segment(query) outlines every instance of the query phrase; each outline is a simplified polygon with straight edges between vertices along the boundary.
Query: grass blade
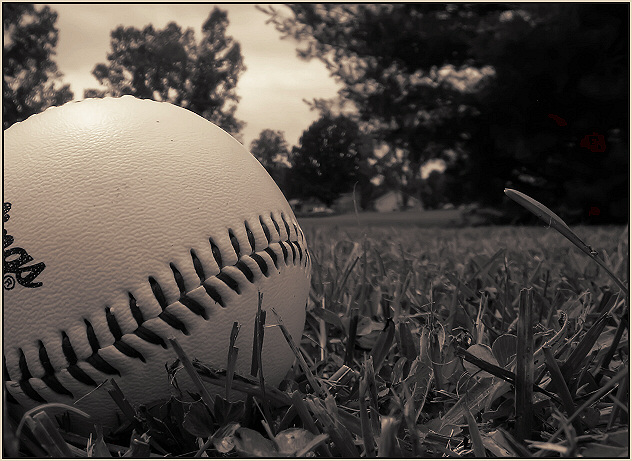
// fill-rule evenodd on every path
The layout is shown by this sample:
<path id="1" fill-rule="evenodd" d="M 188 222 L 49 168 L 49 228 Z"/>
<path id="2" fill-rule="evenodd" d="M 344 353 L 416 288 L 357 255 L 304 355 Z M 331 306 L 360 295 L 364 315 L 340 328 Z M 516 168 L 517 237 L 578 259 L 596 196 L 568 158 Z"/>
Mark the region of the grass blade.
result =
<path id="1" fill-rule="evenodd" d="M 41 411 L 32 417 L 33 423 L 29 425 L 33 432 L 44 447 L 52 457 L 61 457 L 68 458 L 73 456 L 70 449 L 58 431 L 55 425 L 48 414 L 43 411 Z"/>
<path id="2" fill-rule="evenodd" d="M 374 458 L 376 457 L 373 433 L 372 432 L 366 402 L 367 380 L 363 378 L 360 382 L 359 391 L 359 403 L 362 438 L 365 449 L 365 456 L 368 458 Z"/>
<path id="3" fill-rule="evenodd" d="M 552 382 L 557 390 L 567 414 L 569 416 L 575 412 L 575 406 L 572 397 L 562 373 L 554 356 L 549 348 L 544 348 L 543 351 L 545 355 L 546 367 L 550 374 Z M 578 434 L 582 433 L 581 425 L 578 420 L 573 421 L 573 425 Z"/>
<path id="4" fill-rule="evenodd" d="M 214 407 L 214 401 L 210 394 L 204 385 L 201 379 L 190 360 L 180 345 L 175 337 L 170 337 L 168 340 L 173 348 L 185 369 L 201 396 L 203 401 L 211 412 Z"/>
<path id="5" fill-rule="evenodd" d="M 519 310 L 519 315 L 517 329 L 517 358 L 515 392 L 516 418 L 516 430 L 518 438 L 523 440 L 531 438 L 532 425 L 533 421 L 533 394 L 534 372 L 533 335 L 532 323 L 533 301 L 532 289 L 522 289 L 520 293 Z"/>
<path id="6" fill-rule="evenodd" d="M 371 352 L 371 356 L 373 357 L 373 366 L 376 374 L 378 373 L 392 345 L 395 333 L 395 325 L 392 319 L 386 319 L 386 324 L 384 328 L 380 333 L 374 346 Z"/>
<path id="7" fill-rule="evenodd" d="M 486 452 L 480 432 L 475 420 L 470 411 L 465 410 L 464 415 L 468 425 L 475 456 L 475 457 L 480 458 L 487 457 Z"/>
<path id="8" fill-rule="evenodd" d="M 231 392 L 234 373 L 238 356 L 239 349 L 235 345 L 236 340 L 239 332 L 240 326 L 238 322 L 234 322 L 230 336 L 230 340 L 228 356 L 227 361 L 227 370 L 225 392 L 227 402 L 230 401 Z"/>
<path id="9" fill-rule="evenodd" d="M 612 279 L 623 291 L 629 297 L 629 290 L 621 280 L 610 270 L 602 259 L 598 257 L 598 253 L 580 239 L 566 224 L 563 220 L 552 211 L 541 203 L 525 194 L 512 189 L 505 189 L 505 194 L 517 203 L 525 208 L 564 236 L 605 270 Z"/>
<path id="10" fill-rule="evenodd" d="M 296 345 L 291 335 L 283 323 L 282 320 L 276 311 L 272 307 L 272 311 L 277 318 L 279 327 L 287 342 L 297 359 L 301 368 L 306 375 L 308 381 L 313 390 L 319 394 L 323 398 L 329 395 L 327 388 L 320 383 L 313 374 L 306 362 L 305 359 Z"/>
<path id="11" fill-rule="evenodd" d="M 589 407 L 595 402 L 603 397 L 607 394 L 628 375 L 630 369 L 626 366 L 621 370 L 615 376 L 605 383 L 598 391 L 593 394 L 581 405 L 575 411 L 568 419 L 570 423 L 581 414 L 585 409 Z M 552 443 L 563 431 L 563 428 L 560 428 L 549 438 L 548 443 Z M 544 455 L 545 450 L 543 449 L 535 454 L 536 457 Z"/>
<path id="12" fill-rule="evenodd" d="M 378 457 L 382 458 L 387 457 L 399 457 L 396 451 L 396 435 L 399 428 L 400 422 L 397 418 L 390 416 L 381 417 L 381 427 L 380 436 L 378 440 Z"/>

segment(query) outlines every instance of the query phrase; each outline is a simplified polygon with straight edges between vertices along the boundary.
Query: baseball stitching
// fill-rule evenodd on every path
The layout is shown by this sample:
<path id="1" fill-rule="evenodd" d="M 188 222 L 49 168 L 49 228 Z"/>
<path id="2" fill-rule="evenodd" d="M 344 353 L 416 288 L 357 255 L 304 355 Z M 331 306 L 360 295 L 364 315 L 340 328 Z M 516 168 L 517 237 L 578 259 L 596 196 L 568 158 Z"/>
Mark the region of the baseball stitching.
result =
<path id="1" fill-rule="evenodd" d="M 241 290 L 238 282 L 228 274 L 227 268 L 236 268 L 243 274 L 249 283 L 254 283 L 255 277 L 250 266 L 245 262 L 247 258 L 253 260 L 260 273 L 266 278 L 270 276 L 268 264 L 263 255 L 267 255 L 277 270 L 280 264 L 303 266 L 306 270 L 311 264 L 311 258 L 306 247 L 304 235 L 298 224 L 292 220 L 292 226 L 297 240 L 291 240 L 291 229 L 285 215 L 281 212 L 281 220 L 287 236 L 287 240 L 282 240 L 280 225 L 271 213 L 270 218 L 279 237 L 278 242 L 274 242 L 272 235 L 262 216 L 259 216 L 259 221 L 268 244 L 265 249 L 255 252 L 255 238 L 247 222 L 244 222 L 250 248 L 245 253 L 231 229 L 227 230 L 233 248 L 237 256 L 237 262 L 233 265 L 224 265 L 221 251 L 210 237 L 209 242 L 213 256 L 220 270 L 218 274 L 207 277 L 201 262 L 192 248 L 190 252 L 191 260 L 201 284 L 186 293 L 183 276 L 173 263 L 168 263 L 181 296 L 177 301 L 193 313 L 207 321 L 209 317 L 204 306 L 187 295 L 198 288 L 203 287 L 210 298 L 223 308 L 227 307 L 219 292 L 210 282 L 217 279 L 239 295 Z M 115 366 L 104 359 L 99 353 L 102 348 L 112 345 L 125 356 L 146 362 L 142 353 L 123 340 L 124 334 L 114 314 L 107 305 L 104 309 L 107 326 L 114 339 L 114 343 L 103 345 L 99 341 L 92 325 L 88 320 L 84 319 L 86 336 L 93 354 L 80 361 L 65 331 L 60 332 L 62 339 L 62 352 L 68 363 L 65 369 L 74 379 L 83 384 L 94 387 L 98 385 L 78 364 L 82 362 L 107 375 L 121 375 Z M 146 318 L 137 304 L 136 297 L 129 291 L 129 309 L 138 326 L 132 333 L 142 340 L 167 349 L 167 340 L 146 326 L 146 322 L 154 318 Z M 18 383 L 23 393 L 33 401 L 45 403 L 46 401 L 33 387 L 29 381 L 32 377 L 23 349 L 18 349 L 20 377 L 16 382 L 10 378 L 6 364 L 6 357 L 3 356 L 3 369 L 5 388 L 10 381 Z M 159 283 L 152 277 L 147 277 L 152 293 L 163 311 L 156 317 L 188 336 L 187 325 L 173 313 L 167 310 L 173 303 L 169 304 Z M 56 376 L 60 370 L 56 371 L 50 361 L 46 347 L 39 339 L 39 360 L 45 374 L 40 378 L 46 386 L 58 394 L 74 398 L 73 394 L 63 386 Z M 8 391 L 6 395 L 8 400 L 17 403 L 12 395 Z"/>

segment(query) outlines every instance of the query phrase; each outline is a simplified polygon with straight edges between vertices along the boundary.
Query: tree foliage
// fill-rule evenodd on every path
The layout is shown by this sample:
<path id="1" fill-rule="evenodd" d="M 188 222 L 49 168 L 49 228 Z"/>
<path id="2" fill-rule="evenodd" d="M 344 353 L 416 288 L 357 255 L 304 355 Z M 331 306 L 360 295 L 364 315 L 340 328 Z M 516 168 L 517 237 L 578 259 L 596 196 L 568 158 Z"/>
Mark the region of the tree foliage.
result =
<path id="1" fill-rule="evenodd" d="M 288 180 L 289 162 L 290 152 L 283 131 L 276 131 L 269 129 L 265 129 L 260 133 L 258 138 L 252 141 L 250 147 L 251 153 L 255 156 L 268 172 L 283 192 L 288 194 L 289 190 Z"/>
<path id="2" fill-rule="evenodd" d="M 283 131 L 277 131 L 269 129 L 265 129 L 260 133 L 258 138 L 252 141 L 250 146 L 251 152 L 267 170 L 273 169 L 280 164 L 287 164 L 289 156 L 289 149 Z"/>
<path id="3" fill-rule="evenodd" d="M 53 105 L 60 105 L 72 99 L 73 95 L 68 84 L 61 84 L 61 75 L 53 58 L 58 38 L 58 31 L 56 27 L 57 14 L 47 6 L 36 8 L 33 4 L 21 3 L 2 3 L 3 21 L 3 128 L 6 129 L 14 123 L 21 121 Z"/>
<path id="4" fill-rule="evenodd" d="M 236 136 L 244 125 L 234 116 L 239 99 L 236 88 L 239 76 L 245 69 L 240 44 L 227 34 L 228 18 L 226 11 L 214 8 L 202 26 L 202 38 L 200 42 L 196 42 L 193 29 L 184 30 L 172 21 L 162 30 L 149 25 L 142 29 L 120 26 L 111 32 L 111 51 L 107 54 L 108 63 L 97 64 L 92 72 L 100 84 L 106 86 L 106 90 L 88 90 L 85 96 L 122 95 L 129 94 L 138 97 L 170 102 L 188 109 L 215 123 L 225 130 Z"/>
<path id="5" fill-rule="evenodd" d="M 293 186 L 291 195 L 295 197 L 307 198 L 314 197 L 319 199 L 329 207 L 340 194 L 352 191 L 355 183 L 359 181 L 363 183 L 369 177 L 366 171 L 366 149 L 359 128 L 355 122 L 343 116 L 324 115 L 304 131 L 300 139 L 300 146 L 293 148 L 291 156 Z"/>
<path id="6" fill-rule="evenodd" d="M 455 183 L 462 192 L 451 196 L 454 201 L 474 200 L 499 205 L 506 185 L 522 189 L 569 211 L 582 212 L 600 202 L 613 218 L 627 212 L 627 201 L 605 203 L 607 194 L 622 197 L 627 186 L 625 154 L 629 149 L 628 99 L 629 75 L 629 4 L 420 4 L 292 4 L 282 10 L 274 6 L 265 10 L 281 35 L 298 40 L 298 54 L 305 59 L 320 59 L 343 86 L 339 99 L 349 102 L 356 111 L 358 122 L 379 141 L 402 151 L 413 172 L 428 159 L 443 158 L 448 164 L 446 184 Z M 594 132 L 604 136 L 606 151 L 595 153 L 580 144 L 582 139 Z M 549 114 L 563 118 L 568 123 L 560 127 Z M 589 195 L 577 191 L 582 185 L 588 185 Z M 329 107 L 321 101 L 315 103 L 316 108 Z"/>

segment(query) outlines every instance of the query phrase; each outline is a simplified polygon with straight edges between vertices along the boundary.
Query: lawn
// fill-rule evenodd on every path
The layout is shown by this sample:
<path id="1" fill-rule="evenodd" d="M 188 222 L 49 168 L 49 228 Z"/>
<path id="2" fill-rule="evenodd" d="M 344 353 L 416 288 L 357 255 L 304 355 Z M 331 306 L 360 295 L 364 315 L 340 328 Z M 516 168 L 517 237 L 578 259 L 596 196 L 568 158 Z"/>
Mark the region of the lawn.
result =
<path id="1" fill-rule="evenodd" d="M 133 455 L 164 454 L 195 456 L 296 456 L 312 454 L 318 457 L 440 457 L 445 456 L 490 457 L 628 457 L 629 361 L 628 306 L 624 295 L 608 274 L 555 230 L 546 226 L 457 228 L 425 227 L 414 220 L 373 218 L 362 222 L 328 218 L 300 219 L 314 262 L 306 326 L 294 367 L 278 390 L 267 389 L 268 399 L 257 397 L 256 384 L 246 402 L 229 404 L 216 395 L 214 407 L 206 409 L 200 401 L 183 413 L 181 408 L 162 426 L 145 417 L 141 426 L 146 435 L 118 440 L 97 438 L 91 441 L 92 453 L 127 450 Z M 597 251 L 614 274 L 628 285 L 628 228 L 614 226 L 573 228 L 580 237 Z"/>
<path id="2" fill-rule="evenodd" d="M 606 273 L 555 230 L 545 226 L 444 229 L 385 223 L 370 226 L 332 226 L 312 220 L 303 223 L 315 261 L 311 309 L 304 344 L 318 376 L 329 377 L 347 364 L 356 381 L 335 387 L 337 406 L 367 425 L 352 426 L 347 442 L 352 453 L 395 456 L 485 455 L 504 456 L 627 456 L 627 391 L 628 329 L 616 330 L 620 322 L 627 326 L 626 302 Z M 516 385 L 502 370 L 515 372 L 519 305 L 529 302 L 535 349 L 535 384 L 549 393 L 529 392 L 530 421 L 522 421 Z M 579 237 L 595 249 L 619 278 L 628 281 L 628 229 L 614 226 L 574 228 Z M 494 366 L 487 373 L 464 359 L 464 350 Z M 612 383 L 608 397 L 586 404 L 616 374 L 619 386 Z M 531 296 L 521 298 L 522 290 L 531 288 Z M 359 438 L 364 443 L 350 448 Z"/>

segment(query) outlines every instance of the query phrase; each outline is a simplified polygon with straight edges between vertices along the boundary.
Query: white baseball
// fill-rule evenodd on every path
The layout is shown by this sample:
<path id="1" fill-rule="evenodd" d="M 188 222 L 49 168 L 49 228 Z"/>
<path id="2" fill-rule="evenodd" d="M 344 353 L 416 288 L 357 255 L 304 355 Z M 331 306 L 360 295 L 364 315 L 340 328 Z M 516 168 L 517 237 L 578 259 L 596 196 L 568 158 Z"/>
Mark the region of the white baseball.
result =
<path id="1" fill-rule="evenodd" d="M 194 113 L 174 105 L 125 96 L 121 98 L 89 99 L 51 108 L 9 128 L 4 134 L 4 368 L 8 398 L 28 408 L 43 402 L 72 403 L 106 425 L 114 422 L 117 408 L 105 388 L 94 388 L 113 377 L 133 405 L 169 395 L 172 390 L 164 365 L 177 358 L 166 338 L 175 337 L 189 355 L 218 368 L 225 368 L 232 322 L 240 322 L 238 372 L 249 375 L 254 323 L 260 291 L 263 295 L 263 309 L 267 310 L 267 324 L 276 324 L 273 307 L 298 343 L 304 326 L 311 263 L 303 234 L 288 203 L 266 171 L 244 147 L 218 127 Z M 278 326 L 265 328 L 262 369 L 268 383 L 279 383 L 295 359 Z"/>

